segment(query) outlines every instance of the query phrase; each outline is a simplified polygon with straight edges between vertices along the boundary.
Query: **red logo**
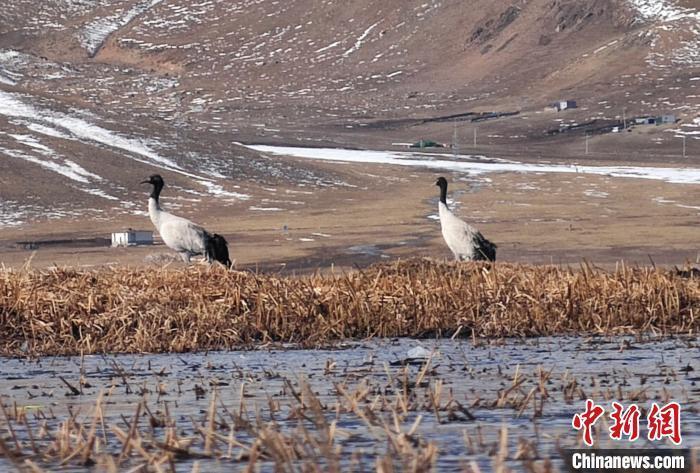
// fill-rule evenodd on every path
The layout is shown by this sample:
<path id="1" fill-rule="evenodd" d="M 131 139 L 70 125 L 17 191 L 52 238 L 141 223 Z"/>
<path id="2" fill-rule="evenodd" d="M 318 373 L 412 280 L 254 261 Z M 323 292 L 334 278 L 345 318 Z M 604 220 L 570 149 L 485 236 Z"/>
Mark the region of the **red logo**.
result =
<path id="1" fill-rule="evenodd" d="M 679 445 L 682 440 L 680 426 L 680 405 L 676 402 L 670 402 L 661 408 L 654 402 L 647 416 L 648 428 L 648 438 L 650 441 L 661 440 L 665 437 L 669 438 L 674 444 Z"/>
<path id="2" fill-rule="evenodd" d="M 639 427 L 640 411 L 637 405 L 633 404 L 623 412 L 623 406 L 617 402 L 613 402 L 612 404 L 614 411 L 610 415 L 613 422 L 609 429 L 610 433 L 610 438 L 616 440 L 621 440 L 623 435 L 627 437 L 629 441 L 635 441 L 639 436 Z"/>
<path id="3" fill-rule="evenodd" d="M 678 402 L 670 402 L 662 407 L 653 402 L 647 416 L 647 438 L 651 441 L 657 441 L 668 437 L 675 445 L 680 445 L 682 441 L 680 420 L 681 408 Z M 640 421 L 641 413 L 640 409 L 636 404 L 632 404 L 626 409 L 619 402 L 612 402 L 612 411 L 609 416 L 612 421 L 608 430 L 610 438 L 614 440 L 621 440 L 625 438 L 629 441 L 636 441 L 640 435 Z M 605 413 L 605 408 L 595 404 L 593 400 L 587 399 L 584 413 L 576 413 L 571 421 L 574 429 L 583 431 L 583 439 L 586 445 L 593 446 L 593 428 L 598 419 Z"/>
<path id="4" fill-rule="evenodd" d="M 575 414 L 572 420 L 572 426 L 577 430 L 583 430 L 583 438 L 585 443 L 589 446 L 593 446 L 592 431 L 593 426 L 598 419 L 605 411 L 603 407 L 594 404 L 592 400 L 588 399 L 586 402 L 586 409 L 584 413 L 580 414 Z"/>

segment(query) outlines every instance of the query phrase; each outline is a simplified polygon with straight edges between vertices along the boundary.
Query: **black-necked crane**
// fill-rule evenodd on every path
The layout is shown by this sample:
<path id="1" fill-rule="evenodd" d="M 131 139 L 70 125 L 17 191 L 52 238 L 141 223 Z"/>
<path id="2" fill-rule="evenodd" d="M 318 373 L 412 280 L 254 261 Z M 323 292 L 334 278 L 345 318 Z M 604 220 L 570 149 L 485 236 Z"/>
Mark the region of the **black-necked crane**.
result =
<path id="1" fill-rule="evenodd" d="M 165 183 L 159 174 L 151 175 L 148 180 L 142 181 L 142 184 L 149 184 L 153 186 L 148 203 L 149 216 L 164 242 L 168 247 L 179 253 L 185 263 L 189 263 L 192 256 L 203 255 L 209 263 L 217 261 L 227 267 L 231 266 L 227 242 L 223 236 L 216 234 L 211 234 L 202 227 L 184 218 L 176 216 L 161 209 L 159 198 Z"/>
<path id="2" fill-rule="evenodd" d="M 440 187 L 440 200 L 438 205 L 439 215 L 443 237 L 447 245 L 452 252 L 456 260 L 477 261 L 495 261 L 496 257 L 496 245 L 488 240 L 476 229 L 454 215 L 447 205 L 447 180 L 443 177 L 439 177 L 435 184 Z"/>

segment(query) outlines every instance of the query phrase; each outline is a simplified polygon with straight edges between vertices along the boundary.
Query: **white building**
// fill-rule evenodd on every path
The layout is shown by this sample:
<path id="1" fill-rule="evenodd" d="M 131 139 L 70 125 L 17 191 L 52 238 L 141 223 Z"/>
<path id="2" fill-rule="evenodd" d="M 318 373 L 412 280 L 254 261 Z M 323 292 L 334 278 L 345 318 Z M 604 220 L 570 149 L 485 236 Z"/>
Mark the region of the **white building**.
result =
<path id="1" fill-rule="evenodd" d="M 552 106 L 558 111 L 562 111 L 567 109 L 576 108 L 577 108 L 577 102 L 574 100 L 561 100 L 557 102 Z"/>
<path id="2" fill-rule="evenodd" d="M 154 243 L 152 231 L 141 231 L 130 229 L 126 231 L 112 233 L 111 240 L 112 247 L 140 245 L 151 245 Z"/>

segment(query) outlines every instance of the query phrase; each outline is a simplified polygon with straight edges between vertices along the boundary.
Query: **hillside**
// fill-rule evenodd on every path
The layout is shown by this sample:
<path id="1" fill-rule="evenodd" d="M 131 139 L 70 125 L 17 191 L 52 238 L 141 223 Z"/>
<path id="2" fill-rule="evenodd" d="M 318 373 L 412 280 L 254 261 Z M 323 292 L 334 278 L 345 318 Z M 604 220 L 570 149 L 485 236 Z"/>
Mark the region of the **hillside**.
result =
<path id="1" fill-rule="evenodd" d="M 3 7 L 0 17 L 0 219 L 8 242 L 24 233 L 72 233 L 78 221 L 90 235 L 104 230 L 144 224 L 143 190 L 137 182 L 156 171 L 167 175 L 174 208 L 233 229 L 242 214 L 251 214 L 267 198 L 271 209 L 282 191 L 315 212 L 324 212 L 319 200 L 309 201 L 309 189 L 350 189 L 375 185 L 348 169 L 319 162 L 274 158 L 235 143 L 298 144 L 380 149 L 426 137 L 447 143 L 454 141 L 467 153 L 478 127 L 478 154 L 523 161 L 610 162 L 621 164 L 700 164 L 697 157 L 700 69 L 700 10 L 693 0 L 600 0 L 444 1 L 364 0 L 355 2 L 247 0 L 233 3 L 222 0 L 19 0 Z M 638 127 L 623 136 L 603 134 L 624 117 L 675 114 L 678 124 Z M 577 100 L 578 108 L 557 113 L 544 108 L 561 99 Z M 680 158 L 680 134 L 686 134 L 690 158 Z M 474 122 L 473 118 L 494 112 L 509 116 Z M 582 154 L 585 134 L 591 134 L 591 155 Z M 51 231 L 40 224 L 57 221 Z"/>

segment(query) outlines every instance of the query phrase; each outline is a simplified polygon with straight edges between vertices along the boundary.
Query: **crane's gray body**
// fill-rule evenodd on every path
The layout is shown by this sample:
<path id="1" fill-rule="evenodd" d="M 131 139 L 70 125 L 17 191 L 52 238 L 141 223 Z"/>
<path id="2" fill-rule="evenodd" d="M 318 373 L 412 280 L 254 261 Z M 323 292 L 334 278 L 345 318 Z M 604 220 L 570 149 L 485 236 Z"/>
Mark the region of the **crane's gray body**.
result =
<path id="1" fill-rule="evenodd" d="M 184 218 L 176 216 L 162 210 L 156 200 L 152 196 L 149 200 L 149 215 L 152 222 L 158 231 L 164 243 L 170 248 L 179 253 L 185 263 L 189 263 L 192 256 L 203 255 L 208 256 L 206 250 L 206 242 L 210 235 L 200 226 Z"/>
<path id="2" fill-rule="evenodd" d="M 476 229 L 454 215 L 447 205 L 447 180 L 443 177 L 439 177 L 435 184 L 440 187 L 440 199 L 438 205 L 439 216 L 443 238 L 457 261 L 463 261 L 480 260 L 491 261 L 495 261 L 496 257 L 496 250 L 497 246 L 488 240 Z"/>
<path id="3" fill-rule="evenodd" d="M 460 219 L 452 213 L 444 203 L 439 202 L 438 207 L 442 233 L 444 239 L 447 245 L 453 254 L 456 260 L 495 260 L 495 252 L 496 246 L 484 238 L 482 234 L 476 229 Z"/>

